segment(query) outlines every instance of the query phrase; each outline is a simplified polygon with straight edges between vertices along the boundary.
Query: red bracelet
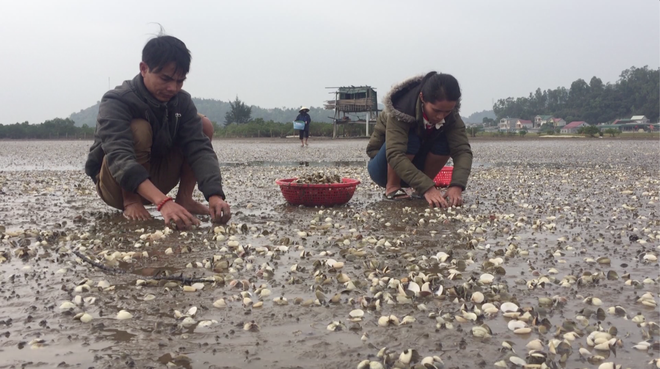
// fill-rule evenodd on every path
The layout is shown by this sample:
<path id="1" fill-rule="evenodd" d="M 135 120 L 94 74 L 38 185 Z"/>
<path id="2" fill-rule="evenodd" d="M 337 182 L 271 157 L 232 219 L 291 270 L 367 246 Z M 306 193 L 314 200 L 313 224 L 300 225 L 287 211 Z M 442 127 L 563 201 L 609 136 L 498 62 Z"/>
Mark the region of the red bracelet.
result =
<path id="1" fill-rule="evenodd" d="M 173 200 L 170 196 L 167 197 L 157 204 L 157 210 L 160 211 L 161 211 L 161 208 L 169 201 Z"/>

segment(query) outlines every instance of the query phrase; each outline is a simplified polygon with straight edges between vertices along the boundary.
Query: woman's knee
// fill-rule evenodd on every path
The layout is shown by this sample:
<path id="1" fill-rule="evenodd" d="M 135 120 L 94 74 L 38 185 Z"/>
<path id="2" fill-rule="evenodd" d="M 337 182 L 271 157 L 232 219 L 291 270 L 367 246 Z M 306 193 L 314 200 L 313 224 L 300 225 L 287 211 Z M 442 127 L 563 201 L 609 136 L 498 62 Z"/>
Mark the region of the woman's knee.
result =
<path id="1" fill-rule="evenodd" d="M 370 177 L 374 183 L 381 187 L 386 187 L 387 183 L 387 162 L 384 166 L 378 161 L 372 159 L 368 164 L 368 172 Z"/>
<path id="2" fill-rule="evenodd" d="M 449 155 L 440 155 L 429 152 L 426 157 L 424 168 L 425 173 L 429 170 L 438 171 L 445 166 L 448 161 L 450 157 Z"/>
<path id="3" fill-rule="evenodd" d="M 367 165 L 368 172 L 372 181 L 381 187 L 386 187 L 387 182 L 387 178 L 388 164 L 386 157 L 386 146 L 384 142 L 376 156 L 369 161 Z"/>
<path id="4" fill-rule="evenodd" d="M 442 154 L 441 155 L 432 153 L 433 152 L 429 152 L 427 155 L 427 161 L 444 161 L 446 162 L 449 158 L 451 156 Z"/>

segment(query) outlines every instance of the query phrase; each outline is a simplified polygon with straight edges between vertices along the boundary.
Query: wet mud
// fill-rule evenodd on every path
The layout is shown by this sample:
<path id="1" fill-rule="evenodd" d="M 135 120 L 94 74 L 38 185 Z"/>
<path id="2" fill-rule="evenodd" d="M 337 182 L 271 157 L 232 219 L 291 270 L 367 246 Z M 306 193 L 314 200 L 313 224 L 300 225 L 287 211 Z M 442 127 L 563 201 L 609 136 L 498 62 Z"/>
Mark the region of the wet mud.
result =
<path id="1" fill-rule="evenodd" d="M 304 149 L 294 140 L 214 141 L 233 217 L 228 225 L 218 227 L 203 216 L 200 227 L 186 232 L 167 229 L 155 208 L 149 208 L 154 220 L 133 223 L 101 202 L 90 179 L 82 171 L 89 142 L 0 142 L 0 368 L 357 368 L 491 368 L 496 367 L 601 368 L 655 368 L 660 357 L 658 297 L 660 240 L 660 148 L 655 141 L 575 140 L 571 142 L 528 140 L 473 143 L 474 165 L 463 208 L 429 209 L 424 200 L 382 201 L 382 191 L 367 178 L 365 140 L 313 141 Z M 349 204 L 328 208 L 309 208 L 287 205 L 274 180 L 300 176 L 322 170 L 362 181 Z"/>

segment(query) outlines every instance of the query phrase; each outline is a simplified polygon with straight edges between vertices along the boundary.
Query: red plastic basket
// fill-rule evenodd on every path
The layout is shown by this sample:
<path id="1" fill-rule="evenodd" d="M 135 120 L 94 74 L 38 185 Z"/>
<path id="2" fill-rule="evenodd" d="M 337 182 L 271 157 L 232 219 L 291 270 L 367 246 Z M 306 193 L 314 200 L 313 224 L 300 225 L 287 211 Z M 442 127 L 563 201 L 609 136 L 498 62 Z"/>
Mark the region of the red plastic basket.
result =
<path id="1" fill-rule="evenodd" d="M 285 199 L 292 205 L 317 206 L 328 206 L 346 204 L 352 197 L 356 188 L 360 181 L 348 178 L 342 178 L 342 183 L 328 184 L 305 184 L 291 183 L 298 178 L 291 178 L 289 179 L 279 179 L 275 181 L 279 185 Z"/>
<path id="2" fill-rule="evenodd" d="M 453 167 L 450 167 L 444 166 L 434 179 L 436 186 L 443 187 L 448 187 L 451 182 L 453 171 Z"/>

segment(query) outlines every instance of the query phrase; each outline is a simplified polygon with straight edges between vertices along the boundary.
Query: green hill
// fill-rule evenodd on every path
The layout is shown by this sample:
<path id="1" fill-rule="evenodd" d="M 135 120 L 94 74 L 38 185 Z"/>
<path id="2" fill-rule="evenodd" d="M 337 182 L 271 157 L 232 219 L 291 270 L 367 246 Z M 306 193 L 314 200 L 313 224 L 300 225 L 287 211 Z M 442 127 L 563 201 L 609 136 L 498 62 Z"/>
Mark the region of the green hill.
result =
<path id="1" fill-rule="evenodd" d="M 485 111 L 476 112 L 472 114 L 468 117 L 464 118 L 464 122 L 469 123 L 481 123 L 483 122 L 483 118 L 488 118 L 495 119 L 496 117 L 495 113 L 491 110 L 483 110 Z"/>
<path id="2" fill-rule="evenodd" d="M 224 125 L 225 114 L 230 111 L 231 107 L 229 102 L 211 99 L 192 98 L 199 112 L 209 117 L 210 120 Z M 267 109 L 256 106 L 252 106 L 251 119 L 261 118 L 265 121 L 271 121 L 284 123 L 294 121 L 298 113 L 297 108 L 277 108 Z M 76 126 L 81 127 L 85 124 L 91 127 L 95 127 L 100 102 L 97 102 L 95 105 L 71 114 L 70 119 L 74 121 Z M 332 122 L 333 111 L 311 106 L 309 114 L 315 122 Z"/>

